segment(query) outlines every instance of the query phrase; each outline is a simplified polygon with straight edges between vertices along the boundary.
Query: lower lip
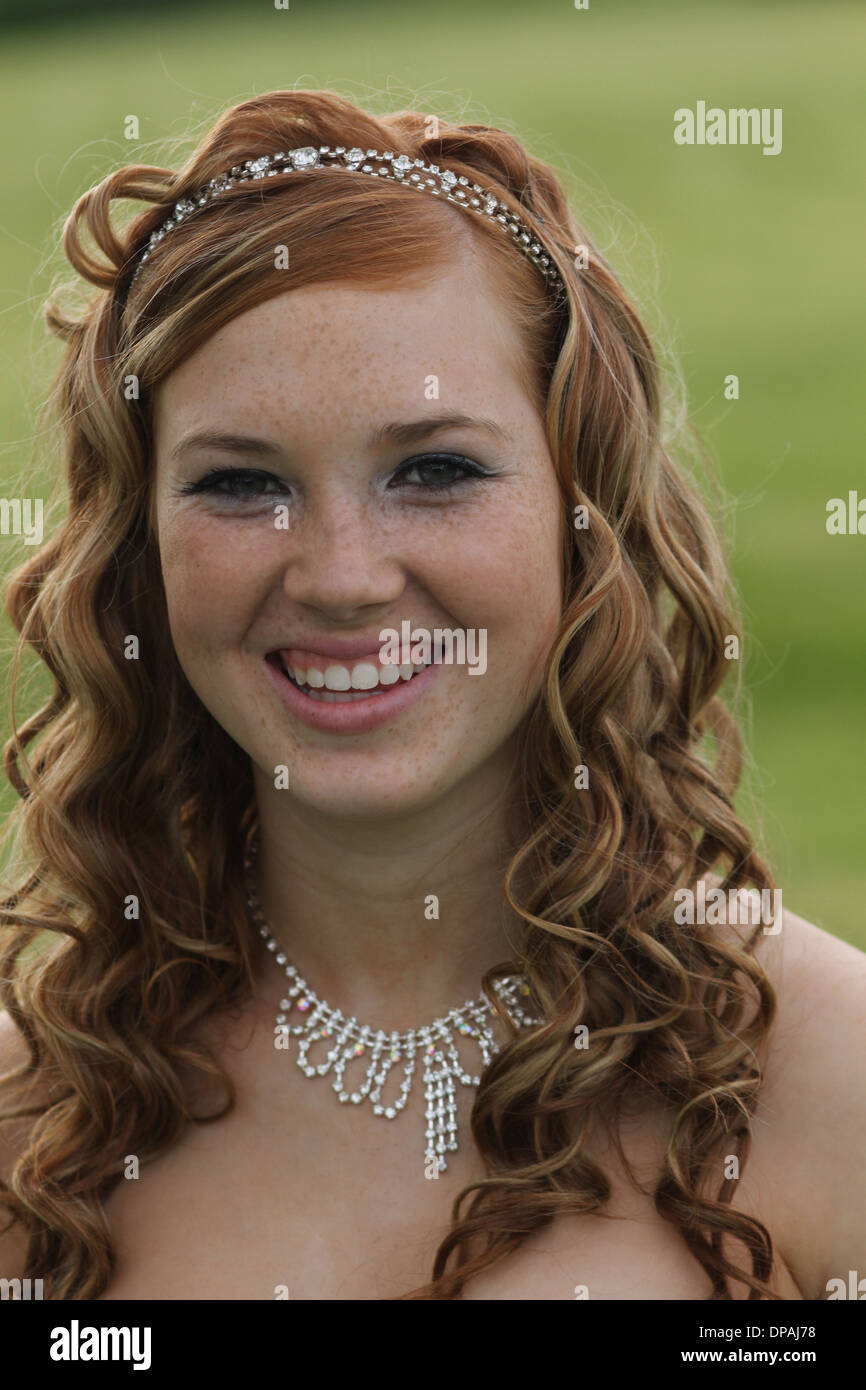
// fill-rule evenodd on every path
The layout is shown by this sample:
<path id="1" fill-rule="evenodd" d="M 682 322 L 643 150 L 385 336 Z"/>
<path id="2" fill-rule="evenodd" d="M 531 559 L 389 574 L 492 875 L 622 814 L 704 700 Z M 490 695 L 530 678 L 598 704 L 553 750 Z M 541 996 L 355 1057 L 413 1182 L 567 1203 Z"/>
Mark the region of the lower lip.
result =
<path id="1" fill-rule="evenodd" d="M 326 732 L 351 734 L 366 732 L 387 724 L 400 715 L 421 697 L 442 667 L 434 663 L 417 673 L 407 682 L 401 679 L 382 693 L 370 695 L 367 699 L 349 702 L 320 702 L 309 697 L 285 676 L 280 667 L 266 658 L 264 663 L 270 680 L 285 705 L 309 726 Z"/>

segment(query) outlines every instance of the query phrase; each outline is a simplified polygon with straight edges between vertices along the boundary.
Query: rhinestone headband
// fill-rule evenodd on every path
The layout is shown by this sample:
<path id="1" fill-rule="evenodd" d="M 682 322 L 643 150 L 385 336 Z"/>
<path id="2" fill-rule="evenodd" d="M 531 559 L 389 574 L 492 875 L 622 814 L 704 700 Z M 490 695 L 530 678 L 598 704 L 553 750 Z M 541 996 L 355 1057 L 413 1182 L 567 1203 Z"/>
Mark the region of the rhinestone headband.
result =
<path id="1" fill-rule="evenodd" d="M 554 284 L 562 283 L 554 262 L 528 225 L 495 196 L 467 178 L 402 154 L 323 145 L 318 147 L 307 146 L 280 153 L 252 158 L 209 181 L 205 187 L 176 203 L 172 213 L 151 235 L 130 283 L 135 282 L 144 263 L 158 244 L 187 217 L 227 190 L 238 185 L 316 167 L 341 167 L 399 183 L 443 198 L 488 218 L 510 233 L 519 249 L 536 265 L 547 280 Z"/>

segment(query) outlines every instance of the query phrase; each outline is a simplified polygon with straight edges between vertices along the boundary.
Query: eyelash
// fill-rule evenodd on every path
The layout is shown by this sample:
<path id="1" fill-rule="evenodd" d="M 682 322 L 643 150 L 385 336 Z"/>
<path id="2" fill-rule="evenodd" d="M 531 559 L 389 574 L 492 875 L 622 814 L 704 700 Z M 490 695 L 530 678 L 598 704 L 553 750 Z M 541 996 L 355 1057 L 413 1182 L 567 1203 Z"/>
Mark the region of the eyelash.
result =
<path id="1" fill-rule="evenodd" d="M 397 473 L 398 478 L 422 465 L 432 462 L 444 463 L 464 470 L 464 476 L 447 483 L 409 484 L 425 492 L 443 496 L 453 492 L 471 481 L 487 479 L 496 475 L 481 468 L 471 460 L 461 455 L 434 453 L 417 456 L 404 462 Z M 254 478 L 276 482 L 275 475 L 252 469 L 215 468 L 210 470 L 197 481 L 186 485 L 179 490 L 183 495 L 206 493 L 236 500 L 250 499 L 265 495 L 264 485 L 259 490 L 236 493 L 219 489 L 218 484 L 236 480 Z"/>

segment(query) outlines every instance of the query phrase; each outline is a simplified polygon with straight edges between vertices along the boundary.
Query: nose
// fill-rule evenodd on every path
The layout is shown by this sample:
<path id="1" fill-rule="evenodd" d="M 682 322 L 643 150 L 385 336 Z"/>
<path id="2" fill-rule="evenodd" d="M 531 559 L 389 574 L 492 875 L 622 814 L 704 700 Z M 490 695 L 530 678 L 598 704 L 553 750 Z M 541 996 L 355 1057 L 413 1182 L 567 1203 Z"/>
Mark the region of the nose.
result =
<path id="1" fill-rule="evenodd" d="M 292 601 L 325 611 L 335 617 L 349 617 L 359 608 L 392 604 L 404 590 L 405 578 L 397 535 L 366 498 L 341 493 L 311 498 L 303 515 L 293 522 L 283 578 L 284 591 Z"/>

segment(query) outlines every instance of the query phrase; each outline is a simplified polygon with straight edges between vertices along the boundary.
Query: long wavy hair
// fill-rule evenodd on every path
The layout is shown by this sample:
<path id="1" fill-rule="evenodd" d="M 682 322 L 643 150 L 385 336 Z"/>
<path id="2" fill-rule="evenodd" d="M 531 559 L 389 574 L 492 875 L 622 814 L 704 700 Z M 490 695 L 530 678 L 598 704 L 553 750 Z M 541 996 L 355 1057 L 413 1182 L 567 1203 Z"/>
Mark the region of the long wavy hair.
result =
<path id="1" fill-rule="evenodd" d="M 754 954 L 760 927 L 746 939 L 675 924 L 674 893 L 719 869 L 722 889 L 776 886 L 731 802 L 742 770 L 742 737 L 717 692 L 730 668 L 725 641 L 740 630 L 721 546 L 700 491 L 669 455 L 668 407 L 651 341 L 615 275 L 571 210 L 559 177 L 511 134 L 483 124 L 453 124 L 411 111 L 374 116 L 330 91 L 275 91 L 227 109 L 179 170 L 135 164 L 116 170 L 80 198 L 66 221 L 62 244 L 75 271 L 96 288 L 73 313 L 55 292 L 44 309 L 49 328 L 67 344 L 48 407 L 64 438 L 69 513 L 7 581 L 7 610 L 18 632 L 12 684 L 12 728 L 3 765 L 20 798 L 5 830 L 9 852 L 1 917 L 0 998 L 25 1042 L 30 1059 L 4 1077 L 5 1117 L 26 1120 L 26 1134 L 0 1201 L 28 1233 L 27 1269 L 55 1299 L 96 1298 L 109 1284 L 114 1259 L 104 1205 L 132 1151 L 146 1163 L 178 1140 L 187 1124 L 222 1117 L 235 1103 L 231 1079 L 194 1031 L 210 1012 L 240 1003 L 251 989 L 254 945 L 243 884 L 243 857 L 255 811 L 251 763 L 193 694 L 172 647 L 152 520 L 151 408 L 155 386 L 222 324 L 278 293 L 327 279 L 378 286 L 448 261 L 462 225 L 474 239 L 522 336 L 563 498 L 564 603 L 539 693 L 521 728 L 519 778 L 527 829 L 503 877 L 503 894 L 522 919 L 520 957 L 489 970 L 483 985 L 519 965 L 544 1013 L 544 1025 L 513 1037 L 484 1072 L 473 1106 L 472 1131 L 488 1175 L 459 1193 L 427 1283 L 401 1297 L 445 1300 L 560 1214 L 603 1213 L 612 1185 L 586 1146 L 598 1122 L 616 1136 L 623 1105 L 637 1098 L 666 1107 L 673 1121 L 654 1201 L 711 1279 L 712 1298 L 730 1298 L 736 1281 L 754 1298 L 773 1297 L 774 1246 L 763 1223 L 733 1209 L 723 1158 L 733 1151 L 745 1164 L 775 992 Z M 235 186 L 158 245 L 131 284 L 140 251 L 175 202 L 251 156 L 320 143 L 389 150 L 442 165 L 483 185 L 537 229 L 565 282 L 557 294 L 498 226 L 392 183 L 324 168 Z M 19 667 L 28 647 L 51 673 L 51 697 L 18 728 L 15 710 Z M 187 1068 L 223 1086 L 217 1110 L 197 1115 L 182 1077 Z M 112 202 L 139 199 L 151 205 L 119 226 Z M 725 1255 L 727 1236 L 745 1247 L 742 1268 Z M 124 659 L 127 634 L 140 637 L 140 659 Z M 274 268 L 277 245 L 290 247 L 290 267 Z M 589 1047 L 574 1046 L 577 1025 L 588 1027 Z"/>

